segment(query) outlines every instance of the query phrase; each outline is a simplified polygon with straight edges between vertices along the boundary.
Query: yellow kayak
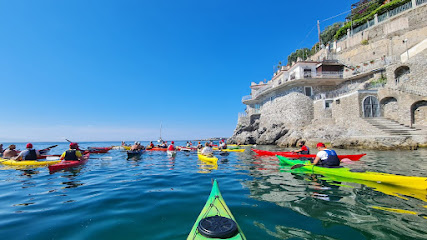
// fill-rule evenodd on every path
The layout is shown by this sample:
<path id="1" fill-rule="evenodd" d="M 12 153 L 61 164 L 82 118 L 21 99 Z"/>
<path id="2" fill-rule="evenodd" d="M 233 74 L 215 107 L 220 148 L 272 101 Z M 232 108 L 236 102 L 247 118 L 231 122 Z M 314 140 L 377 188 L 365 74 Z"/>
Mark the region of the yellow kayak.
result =
<path id="1" fill-rule="evenodd" d="M 29 161 L 31 160 L 25 161 L 19 161 L 8 159 L 6 159 L 0 158 L 0 163 L 5 164 L 3 165 L 18 166 L 46 166 L 55 164 L 60 162 L 60 160 L 50 161 L 43 160 L 37 161 L 38 160 Z"/>
<path id="2" fill-rule="evenodd" d="M 223 149 L 220 151 L 229 152 L 243 152 L 246 150 L 244 149 Z"/>
<path id="3" fill-rule="evenodd" d="M 241 145 L 233 144 L 229 144 L 226 146 L 233 147 L 248 147 L 251 146 L 249 147 L 256 146 L 254 144 L 250 145 Z"/>
<path id="4" fill-rule="evenodd" d="M 206 156 L 199 153 L 198 154 L 198 158 L 203 161 L 214 162 L 215 164 L 218 160 L 219 159 L 214 156 Z"/>

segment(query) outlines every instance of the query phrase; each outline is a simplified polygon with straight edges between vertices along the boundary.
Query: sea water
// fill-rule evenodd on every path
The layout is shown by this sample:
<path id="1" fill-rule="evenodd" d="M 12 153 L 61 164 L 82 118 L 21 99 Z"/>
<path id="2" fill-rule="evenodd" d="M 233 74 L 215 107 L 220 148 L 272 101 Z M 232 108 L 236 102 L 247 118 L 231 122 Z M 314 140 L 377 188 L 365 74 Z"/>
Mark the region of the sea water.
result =
<path id="1" fill-rule="evenodd" d="M 231 152 L 228 156 L 219 156 L 218 165 L 199 161 L 195 152 L 179 152 L 175 158 L 169 158 L 165 152 L 147 151 L 138 159 L 127 159 L 126 151 L 112 150 L 106 154 L 92 154 L 88 164 L 69 170 L 50 173 L 47 167 L 22 169 L 16 169 L 0 166 L 0 235 L 1 239 L 148 239 L 185 239 L 204 205 L 211 190 L 212 179 L 217 179 L 224 199 L 248 239 L 417 239 L 427 238 L 427 192 L 391 187 L 377 183 L 363 183 L 325 177 L 321 175 L 291 172 L 288 166 L 281 166 L 275 157 L 257 157 L 248 147 L 244 153 Z M 414 151 L 371 151 L 337 150 L 338 154 L 368 153 L 358 162 L 345 163 L 350 168 L 414 176 L 427 176 L 427 149 Z M 68 148 L 68 143 L 33 143 L 39 149 L 58 144 L 49 154 L 60 154 Z M 82 147 L 99 147 L 119 145 L 119 142 L 80 143 Z M 291 150 L 268 146 L 257 146 L 261 149 L 272 150 Z M 17 144 L 18 149 L 24 149 L 25 144 Z M 184 141 L 176 145 L 184 145 Z"/>

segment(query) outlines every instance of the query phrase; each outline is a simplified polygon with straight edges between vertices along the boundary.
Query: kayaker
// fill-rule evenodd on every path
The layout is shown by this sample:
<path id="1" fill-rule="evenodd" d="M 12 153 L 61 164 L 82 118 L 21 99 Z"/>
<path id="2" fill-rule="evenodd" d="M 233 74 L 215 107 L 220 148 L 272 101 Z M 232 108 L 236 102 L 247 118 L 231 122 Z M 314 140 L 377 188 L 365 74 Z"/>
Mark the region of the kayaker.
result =
<path id="1" fill-rule="evenodd" d="M 313 165 L 318 165 L 326 167 L 340 166 L 340 161 L 335 151 L 327 149 L 324 143 L 319 142 L 316 146 L 319 151 L 316 156 L 313 162 Z"/>
<path id="2" fill-rule="evenodd" d="M 19 153 L 19 154 L 16 158 L 16 160 L 20 161 L 21 160 L 37 160 L 38 156 L 40 156 L 39 152 L 37 150 L 33 149 L 33 145 L 30 143 L 29 142 L 26 146 L 26 150 L 23 151 Z"/>
<path id="3" fill-rule="evenodd" d="M 146 149 L 151 149 L 155 147 L 152 141 L 150 141 L 150 143 L 147 147 Z"/>
<path id="4" fill-rule="evenodd" d="M 163 148 L 167 148 L 167 143 L 165 140 L 163 143 L 162 141 L 162 145 L 161 143 L 158 147 Z"/>
<path id="5" fill-rule="evenodd" d="M 0 155 L 4 152 L 3 145 L 4 144 L 0 144 Z"/>
<path id="6" fill-rule="evenodd" d="M 60 157 L 60 160 L 71 161 L 79 161 L 83 160 L 83 157 L 81 151 L 77 149 L 79 149 L 78 143 L 75 143 L 71 142 L 69 146 L 69 150 L 65 151 Z"/>
<path id="7" fill-rule="evenodd" d="M 188 141 L 187 140 L 186 147 L 190 148 L 188 147 L 191 147 L 191 143 Z"/>
<path id="8" fill-rule="evenodd" d="M 3 158 L 8 159 L 10 159 L 14 157 L 18 156 L 18 152 L 14 149 L 17 147 L 13 144 L 11 145 L 9 145 L 8 149 L 3 152 Z"/>
<path id="9" fill-rule="evenodd" d="M 201 154 L 207 156 L 212 156 L 213 154 L 213 149 L 211 148 L 209 143 L 207 141 L 205 144 L 205 147 L 202 149 Z"/>
<path id="10" fill-rule="evenodd" d="M 139 150 L 138 142 L 134 142 L 134 145 L 131 146 L 130 151 L 135 151 Z"/>
<path id="11" fill-rule="evenodd" d="M 174 142 L 173 140 L 167 149 L 169 151 L 175 151 Z"/>
<path id="12" fill-rule="evenodd" d="M 306 146 L 305 145 L 305 141 L 300 141 L 298 144 L 298 146 L 301 148 L 297 150 L 292 150 L 291 152 L 303 154 L 310 154 L 310 151 L 308 147 Z"/>
<path id="13" fill-rule="evenodd" d="M 200 150 L 204 147 L 203 146 L 199 140 L 197 147 L 198 150 Z"/>
<path id="14" fill-rule="evenodd" d="M 222 150 L 223 149 L 227 149 L 227 145 L 224 140 L 221 140 L 220 144 L 219 145 L 219 149 Z"/>

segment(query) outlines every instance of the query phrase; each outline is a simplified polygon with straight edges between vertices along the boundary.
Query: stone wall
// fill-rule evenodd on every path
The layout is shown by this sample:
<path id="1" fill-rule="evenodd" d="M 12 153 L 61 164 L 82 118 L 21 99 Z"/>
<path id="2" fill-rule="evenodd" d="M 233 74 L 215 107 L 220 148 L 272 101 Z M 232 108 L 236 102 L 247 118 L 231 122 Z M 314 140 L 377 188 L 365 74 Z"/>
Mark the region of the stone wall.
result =
<path id="1" fill-rule="evenodd" d="M 313 117 L 313 103 L 311 99 L 303 94 L 294 92 L 285 96 L 277 98 L 270 102 L 264 104 L 261 110 L 260 124 L 260 128 L 267 127 L 277 124 L 282 124 L 288 127 L 295 127 L 302 126 L 310 124 Z"/>
<path id="2" fill-rule="evenodd" d="M 337 42 L 337 48 L 339 51 L 338 59 L 349 65 L 355 65 L 368 62 L 372 60 L 380 58 L 384 56 L 396 56 L 401 54 L 423 40 L 427 37 L 427 5 L 424 5 L 395 16 L 391 19 L 386 21 L 366 30 L 356 34 L 342 41 Z M 368 45 L 362 45 L 363 40 L 367 41 Z M 406 43 L 402 41 L 405 39 L 409 39 Z"/>

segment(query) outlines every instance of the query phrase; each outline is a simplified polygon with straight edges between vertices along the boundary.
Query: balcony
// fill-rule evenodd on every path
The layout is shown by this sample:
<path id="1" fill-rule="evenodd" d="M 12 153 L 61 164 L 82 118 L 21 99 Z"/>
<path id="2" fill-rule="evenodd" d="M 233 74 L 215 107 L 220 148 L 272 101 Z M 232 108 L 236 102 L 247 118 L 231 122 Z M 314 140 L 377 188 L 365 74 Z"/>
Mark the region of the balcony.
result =
<path id="1" fill-rule="evenodd" d="M 242 102 L 244 102 L 252 99 L 252 96 L 251 95 L 247 95 L 242 97 Z"/>
<path id="2" fill-rule="evenodd" d="M 343 78 L 343 72 L 341 71 L 336 72 L 336 71 L 329 72 L 327 71 L 324 71 L 316 73 L 315 78 Z"/>

